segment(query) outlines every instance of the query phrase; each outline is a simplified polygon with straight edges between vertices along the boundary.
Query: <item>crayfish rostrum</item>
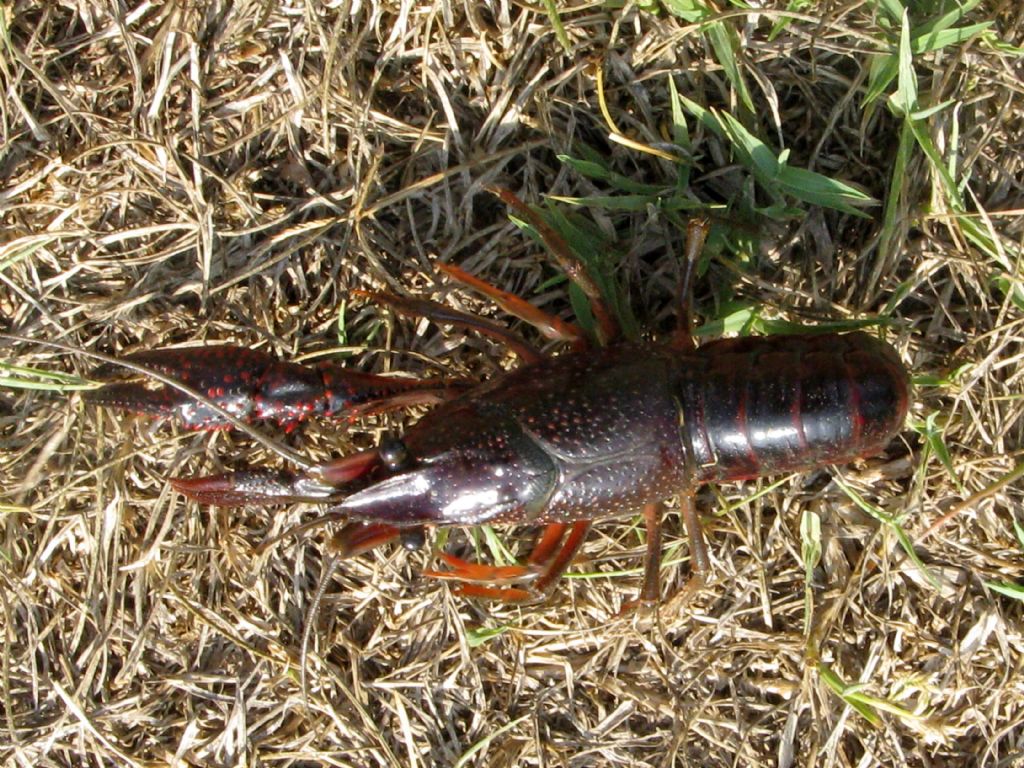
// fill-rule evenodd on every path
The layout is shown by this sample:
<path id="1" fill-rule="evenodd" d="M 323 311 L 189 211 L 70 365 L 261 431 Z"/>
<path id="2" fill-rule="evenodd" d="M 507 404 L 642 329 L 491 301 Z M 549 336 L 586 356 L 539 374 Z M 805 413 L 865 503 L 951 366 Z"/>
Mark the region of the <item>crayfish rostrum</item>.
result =
<path id="1" fill-rule="evenodd" d="M 459 581 L 464 595 L 515 601 L 541 597 L 568 566 L 593 520 L 643 511 L 649 534 L 641 601 L 658 600 L 661 503 L 678 495 L 691 543 L 695 573 L 707 571 L 708 559 L 692 497 L 699 484 L 757 477 L 847 461 L 881 451 L 902 427 L 909 402 L 909 379 L 894 349 L 864 332 L 724 339 L 695 347 L 690 330 L 690 298 L 693 267 L 707 231 L 703 221 L 690 224 L 677 330 L 665 343 L 626 343 L 592 278 L 554 230 L 509 192 L 498 193 L 542 233 L 564 270 L 589 298 L 603 346 L 593 346 L 579 328 L 448 265 L 439 265 L 447 274 L 492 298 L 507 311 L 538 327 L 546 337 L 567 342 L 571 349 L 555 356 L 543 355 L 499 325 L 423 299 L 378 295 L 376 299 L 400 312 L 472 329 L 506 342 L 522 359 L 522 366 L 474 387 L 438 380 L 419 381 L 360 373 L 325 363 L 314 367 L 276 361 L 264 353 L 233 346 L 142 352 L 128 358 L 178 380 L 206 396 L 203 402 L 170 387 L 152 388 L 139 381 L 114 381 L 87 395 L 92 402 L 178 417 L 193 429 L 229 426 L 222 414 L 277 420 L 288 427 L 313 414 L 356 414 L 434 401 L 440 403 L 399 439 L 387 439 L 376 448 L 299 471 L 252 470 L 204 478 L 171 480 L 176 488 L 196 500 L 216 504 L 270 503 L 296 500 L 329 504 L 329 512 L 349 520 L 332 542 L 342 555 L 353 555 L 397 537 L 410 546 L 421 542 L 424 526 L 472 525 L 486 522 L 546 524 L 528 561 L 518 566 L 488 567 L 441 554 L 447 568 L 429 574 Z"/>

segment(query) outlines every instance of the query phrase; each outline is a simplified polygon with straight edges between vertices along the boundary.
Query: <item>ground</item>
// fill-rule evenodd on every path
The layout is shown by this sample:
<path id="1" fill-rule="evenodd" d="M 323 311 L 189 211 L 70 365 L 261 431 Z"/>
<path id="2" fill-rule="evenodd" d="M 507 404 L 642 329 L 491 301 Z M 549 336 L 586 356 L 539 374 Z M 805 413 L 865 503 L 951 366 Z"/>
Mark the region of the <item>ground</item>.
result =
<path id="1" fill-rule="evenodd" d="M 8 765 L 661 766 L 931 766 L 1012 765 L 1024 759 L 1022 484 L 1021 276 L 1023 11 L 1016 2 L 909 2 L 770 2 L 561 3 L 337 2 L 88 3 L 9 0 L 0 5 L 0 332 L 10 385 L 0 390 L 1 628 L 0 758 Z M 432 555 L 390 545 L 340 564 L 312 613 L 332 529 L 318 527 L 259 551 L 260 542 L 324 511 L 309 505 L 214 510 L 185 501 L 166 478 L 281 459 L 240 431 L 201 433 L 83 403 L 75 386 L 98 365 L 89 353 L 117 355 L 158 346 L 234 341 L 290 358 L 313 354 L 365 370 L 487 379 L 518 362 L 508 350 L 473 333 L 391 314 L 358 290 L 423 296 L 509 324 L 537 345 L 540 336 L 442 275 L 433 264 L 450 261 L 569 320 L 581 311 L 549 254 L 512 221 L 493 184 L 537 205 L 620 294 L 619 310 L 646 339 L 673 331 L 683 228 L 691 215 L 709 215 L 713 230 L 695 287 L 701 336 L 863 326 L 895 345 L 915 380 L 908 426 L 884 453 L 843 467 L 700 490 L 699 500 L 713 559 L 706 586 L 653 618 L 620 610 L 638 589 L 645 534 L 636 514 L 599 523 L 567 577 L 546 603 L 521 607 L 468 600 L 422 574 Z M 320 460 L 369 446 L 421 415 L 413 412 L 258 431 Z M 675 513 L 666 519 L 665 593 L 687 583 L 690 551 Z M 489 532 L 454 531 L 439 546 L 492 561 Z M 533 532 L 503 525 L 493 531 L 521 554 Z"/>

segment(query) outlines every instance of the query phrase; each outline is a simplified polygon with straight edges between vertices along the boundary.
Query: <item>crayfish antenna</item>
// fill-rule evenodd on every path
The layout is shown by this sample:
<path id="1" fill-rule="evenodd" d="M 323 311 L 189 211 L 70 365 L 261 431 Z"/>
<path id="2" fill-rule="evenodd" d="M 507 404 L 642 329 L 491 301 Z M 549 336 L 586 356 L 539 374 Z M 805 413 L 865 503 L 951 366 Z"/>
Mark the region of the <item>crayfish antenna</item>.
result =
<path id="1" fill-rule="evenodd" d="M 305 708 L 309 711 L 308 683 L 307 668 L 309 642 L 314 624 L 328 583 L 334 573 L 341 558 L 338 554 L 332 554 L 325 564 L 312 601 L 305 616 L 300 649 L 300 681 L 302 702 Z"/>
<path id="2" fill-rule="evenodd" d="M 328 523 L 343 519 L 346 515 L 339 513 L 329 512 L 313 519 L 292 526 L 274 536 L 267 539 L 258 545 L 255 551 L 257 555 L 262 554 L 282 541 L 286 538 L 318 528 Z"/>
<path id="3" fill-rule="evenodd" d="M 300 679 L 302 700 L 305 707 L 309 709 L 307 667 L 309 643 L 313 627 L 328 584 L 341 560 L 366 551 L 399 536 L 403 536 L 403 545 L 408 549 L 421 542 L 422 527 L 406 530 L 405 534 L 412 534 L 407 538 L 399 528 L 385 524 L 355 522 L 347 525 L 333 537 L 329 546 L 330 558 L 326 561 L 312 601 L 305 617 L 300 650 Z M 325 518 L 319 518 L 310 523 L 322 524 Z M 295 531 L 297 526 L 284 533 L 289 534 Z"/>

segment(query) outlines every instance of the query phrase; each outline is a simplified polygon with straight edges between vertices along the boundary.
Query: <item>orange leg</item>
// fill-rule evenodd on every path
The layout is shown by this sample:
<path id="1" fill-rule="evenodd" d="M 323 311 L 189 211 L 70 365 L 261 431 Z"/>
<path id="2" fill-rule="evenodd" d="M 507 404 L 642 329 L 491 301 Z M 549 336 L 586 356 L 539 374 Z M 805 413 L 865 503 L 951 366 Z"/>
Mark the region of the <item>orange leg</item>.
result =
<path id="1" fill-rule="evenodd" d="M 661 600 L 660 575 L 662 540 L 662 531 L 661 520 L 664 506 L 661 502 L 644 505 L 643 512 L 647 534 L 647 538 L 644 562 L 644 578 L 640 592 L 636 599 L 625 603 L 620 610 L 619 615 L 627 614 L 638 608 L 648 608 L 657 604 Z"/>
<path id="2" fill-rule="evenodd" d="M 443 553 L 439 556 L 452 569 L 445 571 L 426 571 L 425 576 L 467 582 L 456 587 L 456 593 L 465 596 L 509 602 L 539 601 L 569 566 L 583 542 L 590 527 L 590 521 L 582 521 L 570 525 L 556 523 L 546 527 L 525 565 L 507 566 L 488 566 L 474 563 Z M 524 582 L 524 586 L 494 587 L 486 584 L 514 584 Z"/>
<path id="3" fill-rule="evenodd" d="M 384 293 L 357 291 L 378 303 L 386 305 L 396 312 L 408 316 L 425 317 L 436 323 L 444 323 L 476 331 L 505 344 L 512 350 L 526 363 L 535 363 L 544 357 L 541 353 L 504 327 L 487 319 L 467 314 L 433 301 L 419 298 L 405 297 Z M 438 267 L 447 272 L 446 265 L 438 264 Z"/>
<path id="4" fill-rule="evenodd" d="M 528 562 L 535 565 L 542 565 L 550 559 L 561 541 L 568 525 L 560 523 L 553 523 L 546 526 L 529 557 Z"/>
<path id="5" fill-rule="evenodd" d="M 602 341 L 608 344 L 619 336 L 620 328 L 604 299 L 597 283 L 588 273 L 582 262 L 573 252 L 563 237 L 540 216 L 509 190 L 492 187 L 488 189 L 512 208 L 537 231 L 563 271 L 586 295 L 598 324 Z"/>
<path id="6" fill-rule="evenodd" d="M 677 326 L 671 342 L 673 348 L 683 351 L 692 350 L 695 346 L 692 333 L 693 297 L 693 282 L 709 229 L 708 221 L 702 217 L 689 221 L 684 251 L 684 255 L 679 287 L 679 309 L 677 319 Z"/>
<path id="7" fill-rule="evenodd" d="M 537 328 L 545 337 L 551 340 L 577 343 L 583 341 L 583 333 L 578 327 L 540 309 L 514 294 L 502 290 L 454 265 L 437 262 L 436 267 L 453 279 L 473 289 L 489 298 L 506 312 Z"/>
<path id="8" fill-rule="evenodd" d="M 691 548 L 691 581 L 698 580 L 698 587 L 712 568 L 706 542 L 696 508 L 693 492 L 689 491 L 681 495 L 681 511 Z"/>
<path id="9" fill-rule="evenodd" d="M 644 563 L 644 578 L 640 593 L 636 599 L 623 605 L 619 615 L 626 614 L 639 607 L 653 607 L 661 601 L 660 575 L 662 540 L 661 519 L 664 505 L 658 503 L 645 506 L 643 511 L 647 532 L 647 542 Z M 710 561 L 703 533 L 697 513 L 692 492 L 684 492 L 681 497 L 681 512 L 691 546 L 691 576 L 686 585 L 666 601 L 666 605 L 677 605 L 702 586 L 710 569 Z"/>
<path id="10" fill-rule="evenodd" d="M 679 288 L 679 311 L 676 328 L 670 345 L 679 351 L 688 351 L 696 348 L 693 336 L 693 282 L 709 230 L 709 221 L 705 218 L 695 218 L 688 223 Z M 684 597 L 700 587 L 710 571 L 710 559 L 695 503 L 692 485 L 680 495 L 681 512 L 691 549 L 691 578 L 676 597 Z M 650 582 L 651 556 L 648 550 L 645 584 L 640 600 L 648 600 L 651 593 Z M 651 547 L 650 523 L 648 519 L 648 549 Z M 686 475 L 694 477 L 694 469 L 691 465 Z M 653 589 L 658 589 L 656 580 Z"/>
<path id="11" fill-rule="evenodd" d="M 685 492 L 681 498 L 681 512 L 687 532 L 691 551 L 691 575 L 685 585 L 665 600 L 664 609 L 674 612 L 692 596 L 704 584 L 711 567 L 706 544 L 696 509 L 692 492 Z"/>
<path id="12" fill-rule="evenodd" d="M 572 562 L 577 552 L 584 541 L 591 525 L 591 521 L 580 521 L 572 525 L 561 548 L 547 565 L 544 571 L 532 585 L 533 589 L 539 596 L 543 596 L 546 592 L 564 572 Z"/>
<path id="13" fill-rule="evenodd" d="M 664 506 L 660 503 L 645 505 L 643 512 L 647 531 L 647 541 L 644 562 L 644 578 L 638 601 L 644 604 L 656 604 L 660 598 L 660 574 L 662 539 L 662 532 L 661 519 Z"/>

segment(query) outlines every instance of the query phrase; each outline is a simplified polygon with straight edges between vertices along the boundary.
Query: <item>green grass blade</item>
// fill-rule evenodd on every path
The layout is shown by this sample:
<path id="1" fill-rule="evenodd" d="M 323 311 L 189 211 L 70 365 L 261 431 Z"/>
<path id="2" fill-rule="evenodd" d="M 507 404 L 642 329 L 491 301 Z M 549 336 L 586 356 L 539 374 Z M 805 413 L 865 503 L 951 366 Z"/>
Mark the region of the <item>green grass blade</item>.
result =
<path id="1" fill-rule="evenodd" d="M 0 370 L 11 375 L 0 376 L 0 385 L 11 388 L 41 391 L 63 392 L 89 390 L 97 388 L 102 385 L 72 374 L 4 363 L 0 363 Z"/>
<path id="2" fill-rule="evenodd" d="M 932 412 L 923 421 L 910 424 L 923 438 L 929 451 L 937 457 L 959 492 L 964 494 L 965 490 L 955 470 L 951 454 L 944 438 L 944 428 L 937 423 L 938 413 Z"/>
<path id="3" fill-rule="evenodd" d="M 466 630 L 466 639 L 467 643 L 470 648 L 477 648 L 507 632 L 511 627 L 508 625 L 500 625 L 496 627 L 482 627 Z"/>
<path id="4" fill-rule="evenodd" d="M 922 33 L 914 38 L 911 45 L 913 51 L 916 55 L 920 55 L 963 43 L 991 28 L 995 22 L 982 22 L 962 27 Z"/>
<path id="5" fill-rule="evenodd" d="M 520 724 L 528 720 L 532 715 L 528 714 L 520 717 L 495 730 L 471 746 L 454 764 L 453 768 L 463 768 L 468 765 L 475 754 L 483 750 L 495 739 L 511 730 Z"/>
<path id="6" fill-rule="evenodd" d="M 839 476 L 835 475 L 833 479 L 836 483 L 858 507 L 882 524 L 888 527 L 896 536 L 902 548 L 917 570 L 935 589 L 939 589 L 941 585 L 937 579 L 925 565 L 917 553 L 912 541 L 900 523 L 900 519 L 885 512 L 880 508 L 868 502 Z"/>
<path id="7" fill-rule="evenodd" d="M 786 165 L 781 169 L 778 179 L 781 191 L 807 203 L 844 212 L 854 216 L 865 218 L 870 217 L 859 208 L 877 205 L 878 201 L 861 190 L 839 181 L 810 170 Z"/>
<path id="8" fill-rule="evenodd" d="M 565 52 L 572 57 L 574 52 L 572 44 L 561 19 L 557 5 L 554 0 L 542 0 L 544 7 L 557 39 Z"/>
<path id="9" fill-rule="evenodd" d="M 821 517 L 811 510 L 805 510 L 802 515 L 800 524 L 801 542 L 801 553 L 805 573 L 804 596 L 804 633 L 805 637 L 809 636 L 811 631 L 813 610 L 813 572 L 819 561 L 822 553 L 821 534 Z"/>
<path id="10" fill-rule="evenodd" d="M 685 114 L 682 107 L 673 77 L 669 75 L 666 79 L 669 92 L 669 98 L 671 109 L 671 133 L 673 142 L 689 155 L 693 150 Z M 688 189 L 690 182 L 690 163 L 681 163 L 677 180 L 678 189 Z"/>
<path id="11" fill-rule="evenodd" d="M 882 721 L 880 716 L 869 703 L 863 701 L 855 696 L 855 687 L 849 685 L 826 665 L 822 663 L 818 665 L 818 673 L 828 686 L 847 704 L 873 725 L 877 727 L 881 725 Z"/>
<path id="12" fill-rule="evenodd" d="M 875 0 L 875 3 L 879 10 L 883 12 L 893 23 L 898 24 L 907 10 L 906 6 L 898 0 Z M 884 19 L 879 20 L 884 22 Z"/>
<path id="13" fill-rule="evenodd" d="M 900 224 L 903 220 L 902 203 L 904 196 L 904 187 L 909 181 L 907 172 L 914 145 L 914 134 L 906 121 L 900 129 L 899 141 L 889 182 L 889 188 L 884 205 L 879 243 L 880 256 L 884 259 L 894 259 L 903 241 L 903 231 Z"/>
<path id="14" fill-rule="evenodd" d="M 594 180 L 603 182 L 626 193 L 643 195 L 656 196 L 664 191 L 664 187 L 640 182 L 610 170 L 598 159 L 582 159 L 562 154 L 558 156 L 560 161 L 583 176 Z"/>
<path id="15" fill-rule="evenodd" d="M 741 104 L 752 114 L 755 110 L 749 88 L 745 80 L 740 64 L 742 60 L 739 37 L 733 28 L 723 21 L 709 24 L 704 29 L 718 62 L 722 67 Z"/>
<path id="16" fill-rule="evenodd" d="M 993 591 L 1016 600 L 1024 602 L 1024 585 L 1010 582 L 996 582 L 987 580 L 983 583 Z"/>
<path id="17" fill-rule="evenodd" d="M 918 96 L 916 75 L 913 68 L 913 56 L 910 39 L 909 15 L 904 11 L 902 22 L 897 58 L 898 64 L 898 84 L 897 89 L 890 97 L 889 103 L 895 113 L 902 116 L 910 116 L 917 107 Z"/>

